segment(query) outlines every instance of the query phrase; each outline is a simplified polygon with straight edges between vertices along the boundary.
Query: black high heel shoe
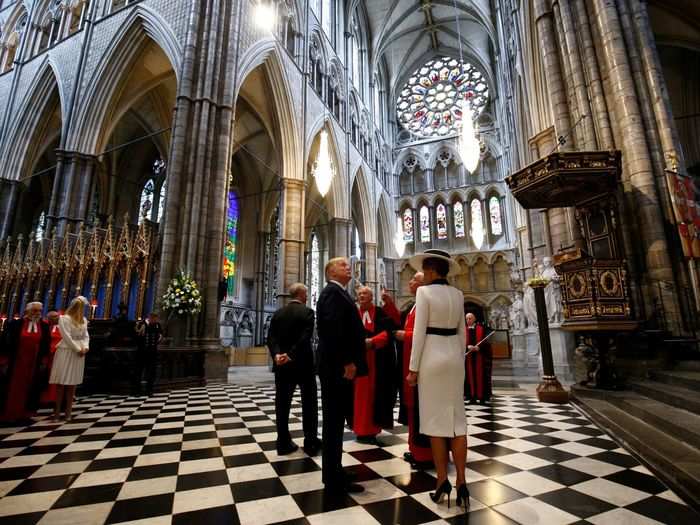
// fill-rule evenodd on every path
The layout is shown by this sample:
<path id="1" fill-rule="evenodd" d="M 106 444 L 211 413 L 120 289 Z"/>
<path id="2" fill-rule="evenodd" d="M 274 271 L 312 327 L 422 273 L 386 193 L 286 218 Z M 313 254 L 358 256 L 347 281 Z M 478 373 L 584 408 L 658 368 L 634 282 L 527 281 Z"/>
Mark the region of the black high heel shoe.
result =
<path id="1" fill-rule="evenodd" d="M 470 506 L 470 494 L 466 484 L 462 484 L 457 486 L 456 497 L 456 503 L 458 507 L 464 507 L 465 511 L 468 511 Z"/>
<path id="2" fill-rule="evenodd" d="M 430 492 L 429 495 L 432 501 L 436 503 L 441 503 L 443 495 L 447 495 L 447 505 L 449 509 L 450 503 L 450 494 L 452 490 L 452 486 L 449 480 L 450 479 L 446 479 L 438 488 L 435 492 Z"/>

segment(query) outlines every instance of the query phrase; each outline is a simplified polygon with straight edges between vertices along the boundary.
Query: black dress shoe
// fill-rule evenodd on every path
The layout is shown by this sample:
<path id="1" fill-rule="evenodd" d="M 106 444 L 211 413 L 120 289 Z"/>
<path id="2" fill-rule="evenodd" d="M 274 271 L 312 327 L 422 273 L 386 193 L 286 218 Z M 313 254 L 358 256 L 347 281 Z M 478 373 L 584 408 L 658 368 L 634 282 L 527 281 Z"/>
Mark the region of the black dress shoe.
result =
<path id="1" fill-rule="evenodd" d="M 277 451 L 278 455 L 287 455 L 297 451 L 299 447 L 295 443 L 291 442 L 289 443 L 281 446 L 277 446 Z"/>
<path id="2" fill-rule="evenodd" d="M 405 452 L 403 455 L 403 459 L 409 463 L 413 464 L 414 462 L 415 464 L 415 460 L 411 452 Z"/>
<path id="3" fill-rule="evenodd" d="M 378 442 L 375 436 L 357 436 L 356 441 L 362 444 L 378 445 Z"/>
<path id="4" fill-rule="evenodd" d="M 306 454 L 312 457 L 318 455 L 322 447 L 322 442 L 318 438 L 314 441 L 308 442 L 305 441 L 304 446 L 304 450 Z"/>

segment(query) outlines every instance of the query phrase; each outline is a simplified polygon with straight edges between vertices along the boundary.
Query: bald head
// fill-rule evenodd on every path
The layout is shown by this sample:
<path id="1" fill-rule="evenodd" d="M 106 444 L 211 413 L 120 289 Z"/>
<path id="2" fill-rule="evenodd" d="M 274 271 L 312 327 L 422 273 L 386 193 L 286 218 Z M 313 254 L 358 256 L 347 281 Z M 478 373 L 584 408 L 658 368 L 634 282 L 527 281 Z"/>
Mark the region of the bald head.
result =
<path id="1" fill-rule="evenodd" d="M 361 286 L 357 291 L 358 302 L 362 308 L 368 308 L 372 304 L 373 300 L 373 293 L 372 289 L 367 286 Z"/>
<path id="2" fill-rule="evenodd" d="M 423 272 L 419 271 L 420 272 L 416 272 L 409 282 L 409 289 L 412 295 L 415 295 L 418 288 L 424 284 L 424 276 Z"/>

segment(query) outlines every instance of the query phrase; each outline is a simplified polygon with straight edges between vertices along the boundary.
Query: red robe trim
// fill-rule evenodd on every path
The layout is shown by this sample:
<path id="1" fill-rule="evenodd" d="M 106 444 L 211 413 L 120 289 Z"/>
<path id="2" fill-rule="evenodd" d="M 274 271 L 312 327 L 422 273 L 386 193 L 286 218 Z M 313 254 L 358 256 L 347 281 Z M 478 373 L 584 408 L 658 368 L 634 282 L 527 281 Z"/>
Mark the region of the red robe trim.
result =
<path id="1" fill-rule="evenodd" d="M 366 360 L 369 373 L 365 376 L 356 377 L 354 384 L 354 409 L 352 430 L 357 436 L 366 437 L 377 436 L 381 431 L 381 427 L 375 423 L 374 412 L 376 389 L 377 370 L 376 363 L 376 350 L 386 347 L 389 342 L 389 335 L 386 331 L 382 332 L 370 338 L 373 344 L 372 349 L 366 350 Z M 363 321 L 366 332 L 374 332 L 375 328 L 374 324 L 376 312 L 376 308 L 373 304 L 369 309 L 365 310 L 358 308 L 358 313 Z"/>
<path id="2" fill-rule="evenodd" d="M 7 398 L 4 412 L 1 419 L 7 421 L 11 421 L 30 418 L 31 413 L 27 408 L 30 390 L 34 381 L 37 359 L 39 355 L 42 336 L 42 321 L 36 322 L 36 332 L 28 332 L 30 321 L 26 318 L 22 324 L 19 337 L 19 342 L 7 392 Z"/>

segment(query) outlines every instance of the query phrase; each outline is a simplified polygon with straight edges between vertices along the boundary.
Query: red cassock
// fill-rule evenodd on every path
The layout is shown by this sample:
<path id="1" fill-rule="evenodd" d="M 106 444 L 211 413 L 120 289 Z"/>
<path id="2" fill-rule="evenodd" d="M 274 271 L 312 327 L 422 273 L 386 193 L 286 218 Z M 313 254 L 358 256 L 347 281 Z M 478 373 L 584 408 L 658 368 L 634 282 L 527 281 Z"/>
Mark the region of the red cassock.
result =
<path id="1" fill-rule="evenodd" d="M 479 345 L 480 350 L 473 352 L 466 356 L 465 371 L 465 397 L 474 400 L 484 401 L 489 399 L 491 395 L 491 365 L 490 344 L 486 342 Z M 487 335 L 485 327 L 477 323 L 473 328 L 467 327 L 467 347 L 471 345 L 476 345 Z"/>
<path id="2" fill-rule="evenodd" d="M 50 325 L 50 354 L 45 358 L 49 376 L 51 369 L 53 360 L 57 347 L 61 340 L 61 334 L 57 324 L 53 325 Z M 42 404 L 55 402 L 56 396 L 56 385 L 49 383 L 42 393 L 40 399 Z"/>
<path id="3" fill-rule="evenodd" d="M 372 342 L 372 348 L 366 350 L 366 357 L 368 372 L 367 376 L 357 377 L 354 382 L 354 409 L 352 430 L 358 437 L 369 437 L 378 435 L 383 428 L 375 420 L 375 403 L 377 379 L 377 372 L 376 351 L 385 348 L 389 342 L 389 333 L 385 330 L 370 337 L 375 331 L 376 307 L 373 305 L 365 311 L 358 307 L 358 312 L 362 320 L 368 337 Z"/>
<path id="4" fill-rule="evenodd" d="M 25 419 L 31 416 L 31 411 L 27 410 L 30 394 L 30 390 L 35 380 L 35 375 L 42 337 L 42 321 L 36 322 L 34 331 L 29 332 L 30 321 L 26 318 L 22 323 L 19 335 L 18 345 L 9 381 L 5 409 L 0 420 L 11 421 Z"/>
<path id="5" fill-rule="evenodd" d="M 410 386 L 406 380 L 409 371 L 409 367 L 411 356 L 413 332 L 415 323 L 415 304 L 406 316 L 404 327 L 403 353 L 402 351 L 403 362 L 402 364 L 403 378 L 402 385 L 408 421 L 409 435 L 409 450 L 415 461 L 423 463 L 433 461 L 432 452 L 430 446 L 425 446 L 419 443 L 420 439 L 418 416 L 417 391 L 417 387 Z M 395 320 L 399 319 L 401 315 L 395 305 L 391 304 L 384 307 L 387 314 Z M 427 440 L 423 439 L 426 445 L 428 444 Z"/>

